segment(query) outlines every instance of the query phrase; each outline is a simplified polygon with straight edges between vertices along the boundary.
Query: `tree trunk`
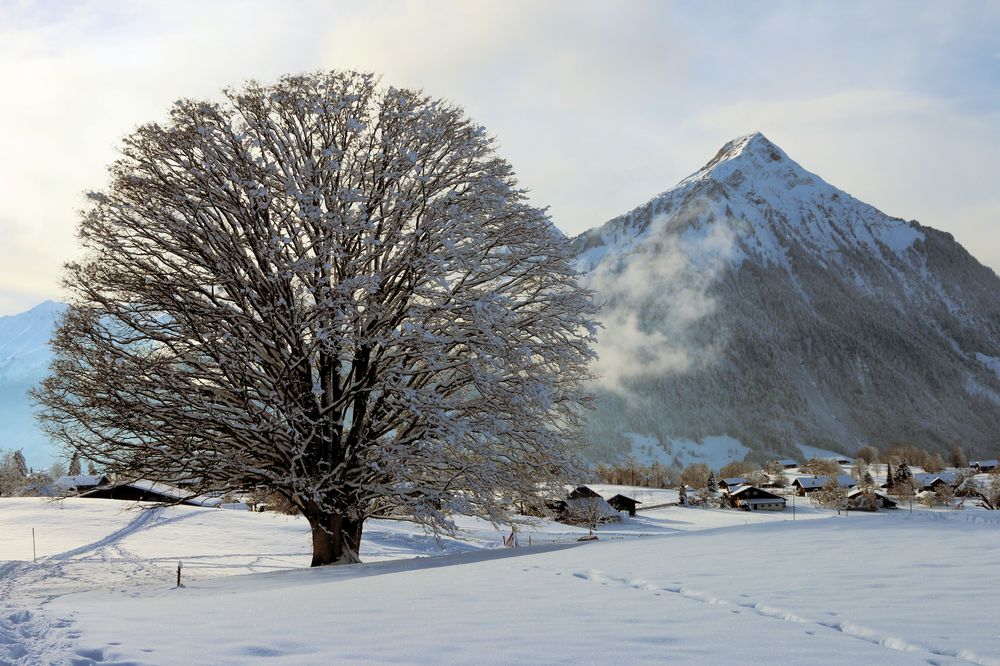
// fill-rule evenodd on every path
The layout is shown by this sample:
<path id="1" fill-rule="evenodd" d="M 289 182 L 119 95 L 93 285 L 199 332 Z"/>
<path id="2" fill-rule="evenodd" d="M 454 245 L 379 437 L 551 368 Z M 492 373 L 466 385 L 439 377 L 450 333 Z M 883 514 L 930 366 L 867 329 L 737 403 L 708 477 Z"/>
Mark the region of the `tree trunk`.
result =
<path id="1" fill-rule="evenodd" d="M 312 531 L 313 555 L 311 565 L 312 567 L 334 564 L 350 564 L 360 562 L 359 552 L 364 520 L 355 520 L 341 514 L 318 513 L 307 516 Z"/>

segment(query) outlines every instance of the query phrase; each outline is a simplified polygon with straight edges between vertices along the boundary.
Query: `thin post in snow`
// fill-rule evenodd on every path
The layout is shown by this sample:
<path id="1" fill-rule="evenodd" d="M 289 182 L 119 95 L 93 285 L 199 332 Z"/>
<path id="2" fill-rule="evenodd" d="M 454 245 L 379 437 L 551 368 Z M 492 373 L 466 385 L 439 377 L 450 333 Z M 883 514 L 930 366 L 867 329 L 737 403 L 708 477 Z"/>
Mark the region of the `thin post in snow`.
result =
<path id="1" fill-rule="evenodd" d="M 37 554 L 36 545 L 35 532 L 35 528 L 32 528 L 32 536 L 33 558 L 33 563 L 37 563 Z"/>
<path id="2" fill-rule="evenodd" d="M 181 573 L 183 565 L 182 561 L 178 561 L 176 575 L 177 575 L 176 584 L 176 588 L 181 588 Z"/>

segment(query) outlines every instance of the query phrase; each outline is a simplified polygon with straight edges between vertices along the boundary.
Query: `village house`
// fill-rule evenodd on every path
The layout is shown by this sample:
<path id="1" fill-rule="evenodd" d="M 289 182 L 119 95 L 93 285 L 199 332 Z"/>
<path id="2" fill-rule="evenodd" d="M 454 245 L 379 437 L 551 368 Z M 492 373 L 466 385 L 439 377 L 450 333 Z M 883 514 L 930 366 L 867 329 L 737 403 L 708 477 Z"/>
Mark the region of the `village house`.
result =
<path id="1" fill-rule="evenodd" d="M 848 492 L 847 499 L 849 509 L 864 511 L 875 511 L 880 508 L 889 509 L 893 509 L 897 508 L 898 504 L 881 491 L 872 489 L 868 490 L 856 488 Z"/>
<path id="2" fill-rule="evenodd" d="M 824 476 L 819 476 L 815 477 L 797 477 L 791 484 L 799 496 L 804 496 L 810 493 L 820 490 L 826 484 L 830 477 Z M 838 486 L 844 488 L 854 488 L 857 484 L 855 480 L 849 475 L 841 475 L 837 477 Z"/>
<path id="3" fill-rule="evenodd" d="M 786 499 L 754 486 L 744 485 L 730 493 L 730 500 L 733 507 L 749 511 L 758 511 L 762 510 L 783 511 L 786 506 Z"/>
<path id="4" fill-rule="evenodd" d="M 748 480 L 744 477 L 729 477 L 718 480 L 718 488 L 723 491 L 731 491 L 737 487 L 748 483 Z"/>
<path id="5" fill-rule="evenodd" d="M 998 459 L 989 459 L 991 460 L 970 461 L 970 467 L 976 470 L 977 473 L 993 472 L 998 466 Z"/>
<path id="6" fill-rule="evenodd" d="M 82 493 L 109 484 L 109 480 L 107 476 L 103 475 L 64 475 L 56 480 L 53 485 L 60 494 L 67 495 Z"/>

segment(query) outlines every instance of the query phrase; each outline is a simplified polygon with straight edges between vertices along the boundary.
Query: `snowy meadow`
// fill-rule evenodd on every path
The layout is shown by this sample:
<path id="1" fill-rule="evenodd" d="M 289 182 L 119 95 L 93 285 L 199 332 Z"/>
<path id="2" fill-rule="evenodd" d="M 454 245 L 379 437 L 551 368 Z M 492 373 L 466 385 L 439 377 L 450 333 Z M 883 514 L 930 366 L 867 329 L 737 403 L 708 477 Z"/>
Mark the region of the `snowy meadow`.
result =
<path id="1" fill-rule="evenodd" d="M 598 530 L 599 542 L 575 541 L 586 530 L 541 520 L 518 533 L 519 548 L 502 548 L 503 532 L 480 520 L 462 520 L 460 538 L 435 539 L 406 521 L 373 521 L 362 545 L 363 564 L 311 569 L 307 522 L 278 514 L 192 507 L 149 508 L 108 500 L 0 499 L 0 664 L 363 663 L 599 663 L 611 658 L 623 663 L 716 663 L 736 655 L 755 663 L 1000 664 L 999 594 L 991 578 L 1000 562 L 1000 517 L 991 512 L 916 509 L 844 516 L 799 503 L 794 521 L 790 512 L 772 514 L 667 506 Z M 671 499 L 671 491 L 648 491 L 651 500 Z M 31 528 L 35 528 L 37 562 L 32 562 Z M 181 588 L 175 588 L 178 561 L 183 563 Z"/>

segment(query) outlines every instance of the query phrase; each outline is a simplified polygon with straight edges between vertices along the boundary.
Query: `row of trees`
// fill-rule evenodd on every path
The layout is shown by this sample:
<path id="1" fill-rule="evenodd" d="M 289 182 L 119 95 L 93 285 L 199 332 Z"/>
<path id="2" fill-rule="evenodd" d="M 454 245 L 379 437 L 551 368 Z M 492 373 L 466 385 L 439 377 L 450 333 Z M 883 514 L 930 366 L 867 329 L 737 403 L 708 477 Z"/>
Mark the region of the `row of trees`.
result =
<path id="1" fill-rule="evenodd" d="M 67 468 L 62 462 L 55 462 L 46 470 L 38 470 L 29 468 L 22 450 L 5 451 L 0 449 L 0 497 L 20 496 L 54 492 L 52 485 L 54 481 L 67 474 L 72 475 L 82 475 L 81 461 L 78 454 L 72 455 Z M 88 474 L 96 474 L 97 470 L 92 462 L 88 462 Z"/>

